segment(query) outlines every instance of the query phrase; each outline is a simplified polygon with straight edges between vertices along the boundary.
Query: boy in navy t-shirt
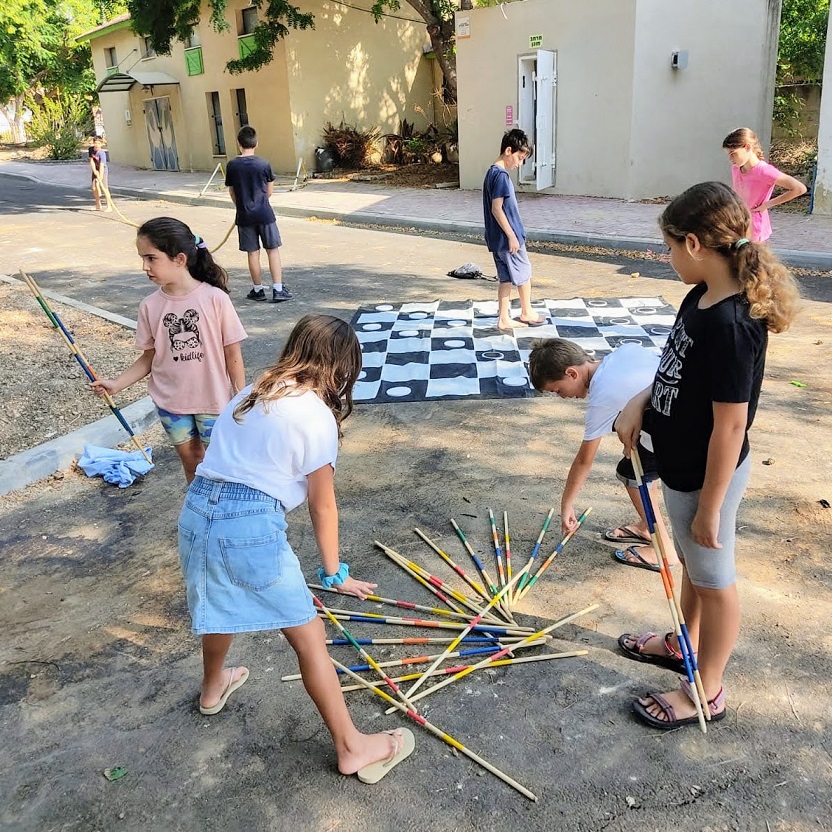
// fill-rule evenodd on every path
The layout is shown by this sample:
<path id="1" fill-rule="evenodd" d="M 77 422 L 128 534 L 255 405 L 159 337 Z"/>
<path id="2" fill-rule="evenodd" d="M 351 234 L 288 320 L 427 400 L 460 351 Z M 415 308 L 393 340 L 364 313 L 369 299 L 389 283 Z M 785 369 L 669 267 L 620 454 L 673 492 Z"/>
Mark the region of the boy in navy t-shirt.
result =
<path id="1" fill-rule="evenodd" d="M 240 250 L 247 252 L 249 269 L 253 286 L 246 297 L 257 302 L 267 300 L 261 280 L 260 240 L 266 250 L 272 281 L 272 302 L 288 301 L 292 296 L 282 284 L 282 268 L 279 249 L 282 243 L 276 223 L 276 218 L 269 201 L 274 189 L 274 176 L 269 162 L 255 155 L 258 142 L 255 129 L 248 125 L 241 128 L 237 136 L 241 155 L 228 163 L 225 182 L 232 200 L 235 205 Z"/>
<path id="2" fill-rule="evenodd" d="M 514 189 L 509 172 L 519 168 L 531 151 L 531 145 L 525 132 L 515 128 L 505 133 L 502 139 L 500 155 L 486 173 L 483 188 L 483 202 L 485 238 L 488 249 L 493 255 L 499 282 L 498 291 L 499 329 L 506 331 L 523 326 L 542 326 L 546 319 L 537 315 L 531 307 L 531 266 L 525 247 L 525 231 L 521 221 Z M 511 318 L 510 313 L 511 286 L 516 285 L 521 304 L 520 320 Z"/>

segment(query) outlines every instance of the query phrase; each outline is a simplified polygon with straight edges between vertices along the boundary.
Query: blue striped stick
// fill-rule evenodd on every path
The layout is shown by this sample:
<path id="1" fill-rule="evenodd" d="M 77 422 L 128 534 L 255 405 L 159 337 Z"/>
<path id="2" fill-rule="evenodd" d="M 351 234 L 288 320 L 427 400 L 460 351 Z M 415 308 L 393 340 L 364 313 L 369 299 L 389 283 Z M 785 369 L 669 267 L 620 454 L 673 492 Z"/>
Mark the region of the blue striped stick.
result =
<path id="1" fill-rule="evenodd" d="M 533 549 L 528 562 L 525 576 L 521 581 L 516 591 L 514 601 L 519 600 L 519 595 L 530 579 L 532 566 L 535 559 L 538 555 L 542 544 L 543 539 L 548 529 L 555 510 L 553 506 L 549 511 Z"/>
<path id="2" fill-rule="evenodd" d="M 699 671 L 695 652 L 692 646 L 681 606 L 676 596 L 673 578 L 662 540 L 656 529 L 656 516 L 648 487 L 643 480 L 643 470 L 637 449 L 633 446 L 631 454 L 636 480 L 653 546 L 659 556 L 660 573 L 670 609 L 680 651 L 682 655 L 686 673 L 696 708 L 700 726 L 703 733 L 707 733 L 706 719 L 711 720 L 710 708 L 703 708 L 703 703 L 708 702 Z"/>

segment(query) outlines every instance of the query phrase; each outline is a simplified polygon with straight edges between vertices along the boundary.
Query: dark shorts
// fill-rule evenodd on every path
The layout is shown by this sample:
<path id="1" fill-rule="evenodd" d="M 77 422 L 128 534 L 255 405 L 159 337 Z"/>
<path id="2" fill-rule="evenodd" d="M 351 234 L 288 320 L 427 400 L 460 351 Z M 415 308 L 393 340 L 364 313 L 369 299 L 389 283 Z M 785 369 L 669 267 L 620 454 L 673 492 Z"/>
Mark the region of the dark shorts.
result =
<path id="1" fill-rule="evenodd" d="M 532 268 L 524 245 L 517 253 L 511 255 L 508 251 L 500 252 L 492 252 L 496 268 L 499 283 L 510 283 L 516 286 L 524 285 L 531 279 Z"/>
<path id="2" fill-rule="evenodd" d="M 638 444 L 638 452 L 644 473 L 643 480 L 646 484 L 658 479 L 658 474 L 655 456 L 652 452 L 646 449 L 643 445 Z M 624 484 L 634 488 L 637 487 L 637 482 L 635 477 L 635 473 L 631 459 L 623 457 L 618 464 L 616 470 L 616 477 Z"/>
<path id="3" fill-rule="evenodd" d="M 260 249 L 260 241 L 262 241 L 263 247 L 267 250 L 279 248 L 282 244 L 281 238 L 275 221 L 265 225 L 237 226 L 239 241 L 239 251 L 254 252 Z"/>

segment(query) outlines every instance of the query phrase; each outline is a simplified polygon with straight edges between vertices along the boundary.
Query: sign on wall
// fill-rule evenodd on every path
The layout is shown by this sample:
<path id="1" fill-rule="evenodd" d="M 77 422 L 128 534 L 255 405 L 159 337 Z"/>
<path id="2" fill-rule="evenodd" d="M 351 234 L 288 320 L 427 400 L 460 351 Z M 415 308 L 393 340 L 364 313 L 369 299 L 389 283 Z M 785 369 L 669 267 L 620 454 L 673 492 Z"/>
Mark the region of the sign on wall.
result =
<path id="1" fill-rule="evenodd" d="M 543 35 L 529 35 L 529 49 L 536 49 L 541 47 L 543 39 Z"/>
<path id="2" fill-rule="evenodd" d="M 513 126 L 514 122 L 514 116 L 513 105 L 506 105 L 505 110 L 505 126 L 509 127 Z"/>
<path id="3" fill-rule="evenodd" d="M 470 38 L 470 18 L 466 16 L 467 17 L 456 17 L 456 38 L 461 39 Z"/>

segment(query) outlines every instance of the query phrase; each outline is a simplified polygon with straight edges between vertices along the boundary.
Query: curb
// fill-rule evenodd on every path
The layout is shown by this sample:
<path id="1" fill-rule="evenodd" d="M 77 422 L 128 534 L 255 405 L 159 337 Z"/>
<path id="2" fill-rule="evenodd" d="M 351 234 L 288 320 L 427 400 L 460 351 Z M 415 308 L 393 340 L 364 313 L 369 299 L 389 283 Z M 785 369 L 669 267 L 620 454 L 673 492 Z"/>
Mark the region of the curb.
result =
<path id="1" fill-rule="evenodd" d="M 21 488 L 69 467 L 81 453 L 85 444 L 111 446 L 124 442 L 127 435 L 114 415 L 111 415 L 36 447 L 20 453 L 0 462 L 0 496 Z M 125 418 L 138 435 L 154 424 L 158 418 L 155 406 L 148 396 L 122 409 Z"/>
<path id="2" fill-rule="evenodd" d="M 128 436 L 113 414 L 64 435 L 0 461 L 0 497 L 69 467 L 81 453 L 85 444 L 110 446 L 125 442 Z M 158 414 L 152 400 L 147 396 L 120 410 L 137 435 L 144 432 L 158 420 Z M 44 289 L 43 294 L 50 299 L 131 329 L 136 329 L 136 321 Z M 24 285 L 20 280 L 0 273 L 0 280 L 11 285 Z"/>
<path id="3" fill-rule="evenodd" d="M 278 216 L 301 219 L 321 218 L 359 226 L 382 226 L 442 233 L 472 234 L 481 235 L 483 226 L 479 222 L 428 220 L 420 217 L 390 216 L 371 213 L 365 211 L 347 212 L 323 208 L 314 209 L 289 206 L 273 206 Z M 650 238 L 630 237 L 528 228 L 527 242 L 551 242 L 564 245 L 581 246 L 642 252 L 662 246 L 663 242 L 660 237 Z M 159 192 L 123 186 L 115 186 L 110 189 L 112 194 L 150 201 L 158 200 L 194 206 L 220 207 L 234 210 L 230 200 L 169 191 Z M 832 252 L 821 252 L 773 248 L 774 253 L 788 266 L 821 271 L 832 271 Z M 85 191 L 87 187 L 48 182 L 28 173 L 15 173 L 0 169 L 0 175 L 16 176 L 50 186 Z"/>

